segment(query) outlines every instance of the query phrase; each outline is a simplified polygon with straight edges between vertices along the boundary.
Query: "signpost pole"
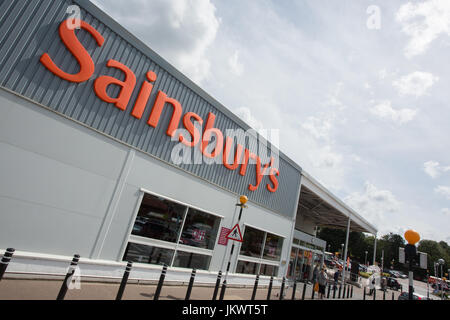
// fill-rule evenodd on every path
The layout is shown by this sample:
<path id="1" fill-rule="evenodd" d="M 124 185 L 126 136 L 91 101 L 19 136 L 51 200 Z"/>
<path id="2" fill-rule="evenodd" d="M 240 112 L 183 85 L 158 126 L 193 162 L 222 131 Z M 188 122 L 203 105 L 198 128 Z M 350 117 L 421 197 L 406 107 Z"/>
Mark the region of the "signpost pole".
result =
<path id="1" fill-rule="evenodd" d="M 242 241 L 242 236 L 240 233 L 239 225 L 242 214 L 243 208 L 246 207 L 245 204 L 248 200 L 246 196 L 241 196 L 240 199 L 240 203 L 235 205 L 240 206 L 240 210 L 237 223 L 232 229 L 227 236 L 227 238 L 233 240 L 238 241 Z M 230 254 L 228 260 L 226 271 L 222 285 L 220 296 L 220 300 L 223 300 L 227 284 L 227 277 L 230 269 L 231 261 L 234 251 L 235 246 L 235 242 L 233 242 L 232 245 Z M 231 238 L 230 235 L 232 234 L 237 236 L 237 232 L 239 235 L 240 240 L 239 240 L 235 238 Z"/>

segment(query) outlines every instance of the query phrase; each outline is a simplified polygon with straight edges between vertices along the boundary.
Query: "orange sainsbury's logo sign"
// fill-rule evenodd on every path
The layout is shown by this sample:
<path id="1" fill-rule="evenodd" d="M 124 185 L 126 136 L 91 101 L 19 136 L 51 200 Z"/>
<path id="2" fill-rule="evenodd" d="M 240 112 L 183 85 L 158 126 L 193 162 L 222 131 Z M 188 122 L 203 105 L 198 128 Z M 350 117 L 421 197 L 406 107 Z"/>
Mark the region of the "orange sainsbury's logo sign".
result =
<path id="1" fill-rule="evenodd" d="M 167 136 L 177 139 L 186 146 L 192 148 L 198 146 L 204 157 L 211 158 L 219 157 L 222 153 L 222 164 L 229 170 L 235 170 L 240 166 L 239 173 L 242 177 L 246 175 L 249 159 L 255 160 L 256 182 L 248 185 L 248 190 L 253 191 L 257 190 L 262 180 L 263 176 L 267 175 L 270 182 L 266 184 L 267 190 L 273 193 L 278 189 L 278 179 L 279 173 L 278 169 L 273 167 L 274 160 L 273 156 L 268 163 L 262 165 L 260 157 L 237 142 L 234 154 L 234 161 L 229 164 L 229 154 L 233 147 L 233 138 L 225 136 L 225 143 L 223 132 L 214 126 L 216 115 L 209 111 L 202 135 L 193 122 L 203 125 L 204 120 L 197 114 L 193 112 L 188 112 L 183 115 L 182 105 L 159 89 L 146 124 L 156 129 L 164 107 L 169 104 L 172 108 L 172 115 L 166 131 Z M 72 74 L 66 72 L 56 65 L 48 53 L 42 54 L 40 61 L 47 69 L 60 78 L 75 83 L 81 83 L 90 79 L 95 72 L 95 64 L 87 50 L 80 42 L 75 33 L 75 28 L 71 27 L 69 20 L 64 20 L 59 27 L 59 35 L 64 45 L 77 60 L 79 67 L 78 73 Z M 106 102 L 111 103 L 122 111 L 126 110 L 136 85 L 136 77 L 133 71 L 123 64 L 113 59 L 108 59 L 107 67 L 119 69 L 124 73 L 125 77 L 123 81 L 110 76 L 102 75 L 96 78 L 94 82 L 94 91 L 97 97 Z M 131 116 L 141 120 L 157 77 L 153 71 L 148 71 L 144 80 L 140 87 L 138 95 L 131 111 Z M 104 37 L 93 27 L 83 20 L 79 20 L 79 27 L 88 32 L 95 40 L 100 48 L 105 42 Z M 107 87 L 112 84 L 120 86 L 120 91 L 116 97 L 112 97 L 107 94 Z M 176 136 L 180 120 L 191 137 L 190 141 L 180 133 Z M 210 151 L 207 147 L 212 135 L 216 136 L 214 149 Z"/>

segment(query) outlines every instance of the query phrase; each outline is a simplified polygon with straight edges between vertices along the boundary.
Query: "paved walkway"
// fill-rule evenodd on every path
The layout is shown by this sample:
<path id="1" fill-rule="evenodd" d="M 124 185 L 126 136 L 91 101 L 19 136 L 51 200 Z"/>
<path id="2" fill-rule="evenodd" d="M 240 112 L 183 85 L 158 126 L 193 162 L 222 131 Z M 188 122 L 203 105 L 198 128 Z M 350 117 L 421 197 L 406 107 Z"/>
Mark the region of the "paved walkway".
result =
<path id="1" fill-rule="evenodd" d="M 35 280 L 13 279 L 3 279 L 0 283 L 0 300 L 54 300 L 57 296 L 63 280 Z M 111 283 L 85 282 L 81 281 L 80 289 L 72 289 L 67 291 L 66 300 L 111 300 L 115 299 L 119 287 L 119 283 Z M 156 289 L 156 285 L 148 284 L 128 284 L 123 295 L 123 300 L 152 300 Z M 188 286 L 164 285 L 160 295 L 160 300 L 184 300 Z M 225 296 L 225 300 L 250 300 L 252 294 L 253 288 L 227 288 Z M 191 300 L 211 300 L 213 295 L 214 287 L 209 287 L 202 285 L 194 285 L 191 295 Z M 258 288 L 256 296 L 256 300 L 267 300 L 268 287 Z M 348 299 L 355 300 L 363 300 L 363 290 L 353 285 L 353 297 Z M 295 297 L 296 301 L 302 298 L 304 283 L 298 283 Z M 280 287 L 273 287 L 271 297 L 272 300 L 279 300 Z M 307 285 L 305 293 L 305 300 L 310 300 L 312 295 L 312 285 Z M 394 299 L 397 300 L 399 292 L 389 290 L 386 294 L 386 300 L 392 300 L 392 292 L 394 292 Z M 285 300 L 292 300 L 292 287 L 289 286 L 285 291 Z M 383 293 L 378 291 L 376 297 L 377 300 L 383 300 Z M 372 300 L 374 296 L 366 296 L 366 299 Z M 330 296 L 332 300 L 333 291 L 331 289 Z M 338 292 L 337 290 L 335 300 L 337 300 Z M 314 299 L 319 299 L 316 293 Z"/>

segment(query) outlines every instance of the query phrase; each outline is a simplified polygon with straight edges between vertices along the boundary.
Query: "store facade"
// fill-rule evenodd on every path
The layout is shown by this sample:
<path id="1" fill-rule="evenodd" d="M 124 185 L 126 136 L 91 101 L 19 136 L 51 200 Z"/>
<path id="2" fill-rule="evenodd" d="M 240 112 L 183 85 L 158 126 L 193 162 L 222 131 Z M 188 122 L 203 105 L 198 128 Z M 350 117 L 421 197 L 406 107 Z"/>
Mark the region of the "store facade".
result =
<path id="1" fill-rule="evenodd" d="M 14 247 L 17 251 L 15 261 L 24 260 L 10 266 L 14 272 L 52 273 L 56 261 L 61 262 L 59 272 L 65 268 L 67 258 L 76 253 L 91 266 L 114 266 L 120 276 L 123 261 L 134 261 L 134 273 L 160 269 L 163 264 L 181 272 L 194 268 L 211 274 L 225 269 L 230 252 L 230 241 L 225 235 L 237 224 L 239 209 L 236 205 L 240 195 L 246 195 L 249 200 L 239 223 L 243 237 L 231 259 L 231 272 L 240 275 L 290 276 L 298 278 L 307 267 L 320 260 L 325 243 L 308 233 L 309 219 L 300 220 L 299 204 L 304 171 L 300 167 L 236 116 L 90 2 L 84 0 L 42 1 L 4 1 L 0 3 L 0 158 L 0 209 L 2 213 L 0 227 L 0 248 Z M 74 5 L 80 9 L 81 21 L 69 19 L 68 8 Z M 105 274 L 105 268 L 92 269 L 92 274 Z"/>
<path id="2" fill-rule="evenodd" d="M 43 254 L 69 256 L 76 253 L 87 259 L 118 262 L 129 260 L 135 263 L 214 271 L 222 270 L 230 247 L 224 235 L 236 222 L 238 196 L 245 195 L 250 199 L 240 224 L 244 239 L 233 259 L 233 271 L 247 273 L 254 269 L 263 274 L 278 276 L 286 271 L 301 180 L 301 168 L 177 70 L 88 1 L 5 1 L 0 4 L 1 70 L 0 74 L 1 142 L 1 201 L 0 248 L 13 247 L 20 251 Z M 74 26 L 68 17 L 67 7 L 77 5 L 81 11 L 81 22 Z"/>

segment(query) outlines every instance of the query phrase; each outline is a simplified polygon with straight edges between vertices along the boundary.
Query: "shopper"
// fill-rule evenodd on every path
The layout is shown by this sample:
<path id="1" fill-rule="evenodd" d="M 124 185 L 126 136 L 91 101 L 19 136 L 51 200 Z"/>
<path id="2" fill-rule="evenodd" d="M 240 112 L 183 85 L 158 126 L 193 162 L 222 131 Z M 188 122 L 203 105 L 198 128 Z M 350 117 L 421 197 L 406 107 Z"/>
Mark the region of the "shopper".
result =
<path id="1" fill-rule="evenodd" d="M 372 295 L 373 291 L 374 293 L 375 283 L 375 275 L 373 274 L 368 278 L 369 290 L 370 288 L 369 293 L 369 295 Z"/>
<path id="2" fill-rule="evenodd" d="M 337 287 L 339 279 L 340 274 L 340 270 L 338 268 L 334 274 L 334 289 L 337 289 Z"/>
<path id="3" fill-rule="evenodd" d="M 325 290 L 327 283 L 328 277 L 326 272 L 326 268 L 325 270 L 324 266 L 318 276 L 319 290 L 319 298 L 322 299 L 324 298 L 325 294 Z"/>
<path id="4" fill-rule="evenodd" d="M 315 266 L 313 270 L 313 277 L 312 282 L 314 285 L 317 281 L 317 280 L 319 273 L 319 264 L 315 264 Z"/>

